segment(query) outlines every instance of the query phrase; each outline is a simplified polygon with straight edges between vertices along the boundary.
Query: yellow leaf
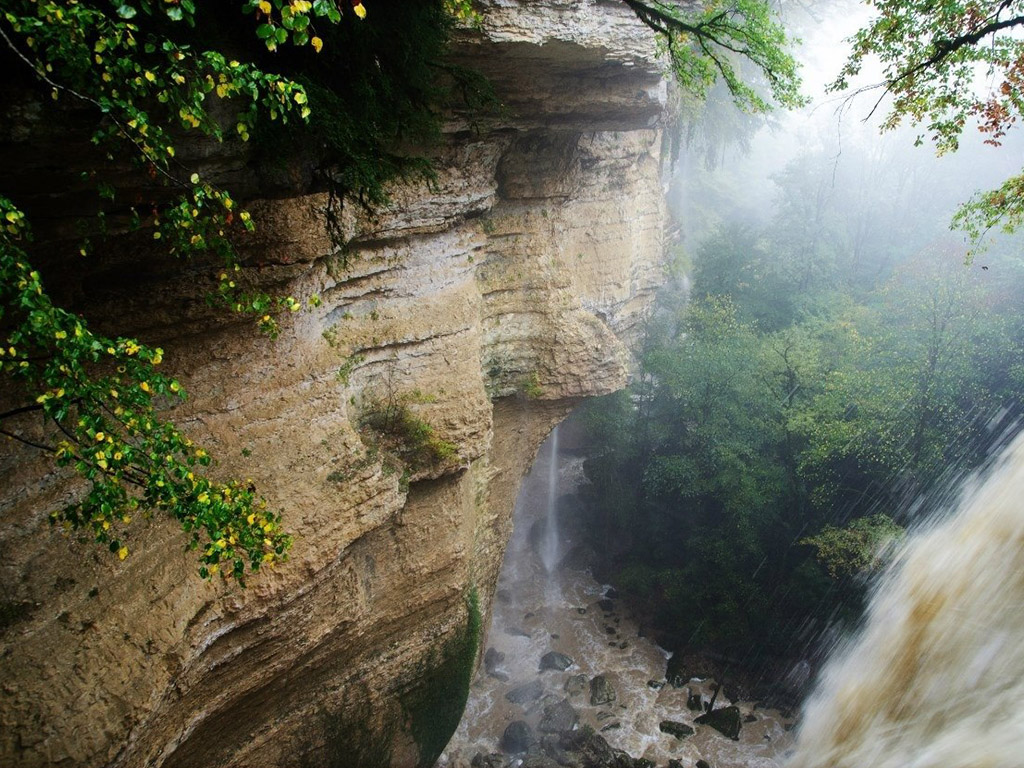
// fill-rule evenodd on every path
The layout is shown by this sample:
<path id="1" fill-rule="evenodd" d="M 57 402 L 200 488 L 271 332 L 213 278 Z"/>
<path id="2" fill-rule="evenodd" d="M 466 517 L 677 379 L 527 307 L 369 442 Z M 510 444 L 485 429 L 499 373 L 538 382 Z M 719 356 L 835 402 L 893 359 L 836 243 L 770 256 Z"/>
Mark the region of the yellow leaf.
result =
<path id="1" fill-rule="evenodd" d="M 129 553 L 128 549 L 125 545 L 118 550 L 118 556 L 120 560 L 125 560 Z"/>
<path id="2" fill-rule="evenodd" d="M 354 5 L 353 9 L 357 16 L 361 19 L 365 18 L 366 14 L 366 10 L 361 2 Z"/>
<path id="3" fill-rule="evenodd" d="M 311 40 L 311 44 L 314 49 L 318 53 L 322 50 L 323 44 L 322 39 L 317 36 L 313 36 Z"/>

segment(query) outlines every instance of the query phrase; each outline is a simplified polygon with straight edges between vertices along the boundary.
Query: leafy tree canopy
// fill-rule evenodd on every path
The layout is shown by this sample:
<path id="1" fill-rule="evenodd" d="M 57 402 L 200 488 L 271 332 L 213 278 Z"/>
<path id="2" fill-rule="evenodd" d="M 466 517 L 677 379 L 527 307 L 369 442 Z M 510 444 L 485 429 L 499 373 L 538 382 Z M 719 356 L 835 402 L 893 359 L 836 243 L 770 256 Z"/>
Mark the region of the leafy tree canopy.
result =
<path id="1" fill-rule="evenodd" d="M 805 104 L 801 94 L 797 63 L 786 49 L 789 41 L 781 24 L 767 3 L 760 0 L 710 0 L 694 10 L 692 6 L 669 2 L 624 0 L 641 21 L 657 33 L 669 57 L 673 72 L 683 89 L 704 98 L 712 85 L 720 78 L 740 109 L 763 113 L 771 108 L 771 99 L 788 109 Z M 752 65 L 767 84 L 770 98 L 766 98 L 742 73 L 743 64 Z"/>
<path id="2" fill-rule="evenodd" d="M 1019 0 L 946 0 L 931 3 L 923 0 L 870 0 L 878 15 L 852 38 L 853 52 L 830 90 L 844 91 L 870 58 L 878 57 L 883 68 L 882 93 L 875 110 L 891 95 L 882 128 L 891 129 L 906 121 L 923 128 L 940 153 L 957 149 L 965 127 L 976 123 L 986 142 L 997 146 L 1024 110 L 1024 38 L 1019 34 L 1024 21 L 1024 3 Z M 953 221 L 976 238 L 995 227 L 1014 232 L 1024 221 L 1024 174 L 1016 174 L 997 189 L 980 194 L 960 209 Z"/>

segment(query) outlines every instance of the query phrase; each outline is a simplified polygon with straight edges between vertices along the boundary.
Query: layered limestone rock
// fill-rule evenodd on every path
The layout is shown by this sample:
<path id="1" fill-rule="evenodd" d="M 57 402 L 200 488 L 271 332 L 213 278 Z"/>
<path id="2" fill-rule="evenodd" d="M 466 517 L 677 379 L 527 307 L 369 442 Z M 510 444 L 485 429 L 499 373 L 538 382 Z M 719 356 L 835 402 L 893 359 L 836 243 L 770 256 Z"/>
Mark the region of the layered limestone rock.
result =
<path id="1" fill-rule="evenodd" d="M 519 483 L 547 432 L 579 399 L 620 388 L 626 379 L 628 341 L 635 337 L 660 275 L 663 224 L 661 126 L 666 91 L 648 39 L 623 4 L 591 1 L 503 2 L 488 5 L 483 32 L 465 35 L 456 56 L 491 77 L 507 111 L 469 131 L 467 115 L 455 115 L 435 156 L 437 185 L 396 189 L 393 206 L 372 220 L 347 221 L 355 238 L 346 260 L 337 254 L 325 232 L 321 195 L 253 202 L 259 232 L 245 247 L 245 279 L 302 299 L 318 293 L 321 307 L 289 317 L 277 341 L 260 337 L 247 321 L 215 313 L 203 301 L 216 276 L 141 263 L 127 282 L 115 283 L 102 263 L 83 288 L 86 315 L 166 349 L 166 362 L 192 395 L 167 414 L 216 457 L 216 475 L 251 478 L 296 536 L 288 564 L 250 580 L 248 588 L 200 580 L 177 525 L 157 519 L 132 525 L 132 556 L 124 563 L 47 525 L 48 512 L 68 502 L 81 487 L 52 463 L 10 443 L 0 452 L 0 546 L 4 615 L 0 647 L 0 764 L 15 766 L 410 766 L 423 763 L 455 728 L 446 681 L 474 663 L 469 614 L 488 613 Z M 435 464 L 403 468 L 359 424 L 369 409 L 400 400 L 456 451 Z"/>

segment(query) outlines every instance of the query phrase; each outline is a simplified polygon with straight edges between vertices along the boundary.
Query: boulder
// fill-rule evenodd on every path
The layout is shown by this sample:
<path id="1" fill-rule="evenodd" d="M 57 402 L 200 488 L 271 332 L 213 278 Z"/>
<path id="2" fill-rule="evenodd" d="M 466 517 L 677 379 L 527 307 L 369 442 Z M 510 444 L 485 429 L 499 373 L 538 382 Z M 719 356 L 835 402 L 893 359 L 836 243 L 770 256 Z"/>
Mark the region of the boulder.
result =
<path id="1" fill-rule="evenodd" d="M 673 736 L 678 739 L 682 739 L 695 733 L 694 729 L 688 725 L 677 721 L 666 720 L 660 723 L 659 728 L 662 732 Z"/>
<path id="2" fill-rule="evenodd" d="M 488 672 L 503 662 L 505 658 L 505 654 L 496 650 L 494 647 L 490 647 L 486 650 L 483 660 Z"/>
<path id="3" fill-rule="evenodd" d="M 692 689 L 688 689 L 687 708 L 692 711 L 703 712 L 704 709 L 702 696 L 700 692 Z"/>
<path id="4" fill-rule="evenodd" d="M 498 753 L 485 754 L 478 751 L 473 757 L 470 764 L 472 768 L 504 768 L 507 760 L 506 756 Z"/>
<path id="5" fill-rule="evenodd" d="M 647 686 L 653 690 L 661 690 L 665 685 L 665 680 L 660 681 L 651 679 L 647 681 Z"/>
<path id="6" fill-rule="evenodd" d="M 525 757 L 520 765 L 520 768 L 561 768 L 560 764 L 546 755 L 538 752 L 539 753 L 530 754 Z"/>
<path id="7" fill-rule="evenodd" d="M 510 678 L 504 671 L 500 669 L 500 664 L 505 660 L 505 654 L 498 651 L 493 647 L 489 647 L 485 653 L 483 661 L 487 675 L 505 682 Z"/>
<path id="8" fill-rule="evenodd" d="M 738 740 L 742 723 L 739 709 L 735 706 L 727 706 L 707 713 L 696 718 L 694 723 L 710 726 L 725 736 L 734 740 Z"/>
<path id="9" fill-rule="evenodd" d="M 694 768 L 711 768 L 710 764 L 703 760 L 697 760 Z"/>
<path id="10" fill-rule="evenodd" d="M 566 698 L 557 703 L 545 707 L 538 728 L 542 733 L 558 733 L 572 730 L 578 720 L 578 714 Z"/>
<path id="11" fill-rule="evenodd" d="M 500 744 L 502 750 L 509 754 L 518 754 L 525 753 L 535 741 L 531 728 L 526 722 L 517 720 L 510 723 L 506 728 L 502 736 Z"/>
<path id="12" fill-rule="evenodd" d="M 567 753 L 578 755 L 580 759 L 578 764 L 591 768 L 613 765 L 616 755 L 605 739 L 588 728 L 581 728 L 576 730 L 562 732 L 558 737 L 558 746 Z"/>
<path id="13" fill-rule="evenodd" d="M 564 687 L 565 693 L 571 697 L 582 694 L 586 688 L 587 682 L 587 677 L 583 674 L 576 674 L 565 680 Z"/>
<path id="14" fill-rule="evenodd" d="M 613 703 L 616 699 L 616 692 L 611 684 L 604 675 L 597 675 L 590 682 L 590 705 L 597 706 Z"/>
<path id="15" fill-rule="evenodd" d="M 617 599 L 619 595 L 615 589 L 610 586 L 605 592 L 604 596 L 608 599 Z"/>
<path id="16" fill-rule="evenodd" d="M 540 671 L 552 670 L 557 671 L 564 671 L 574 664 L 573 659 L 566 655 L 555 651 L 550 651 L 541 657 L 540 662 Z"/>
<path id="17" fill-rule="evenodd" d="M 671 759 L 668 763 L 667 768 L 684 768 L 683 764 L 680 760 Z"/>
<path id="18" fill-rule="evenodd" d="M 536 700 L 543 694 L 543 685 L 540 680 L 535 680 L 530 682 L 516 687 L 512 689 L 505 694 L 505 698 L 512 703 L 523 705 Z"/>
<path id="19" fill-rule="evenodd" d="M 598 607 L 605 613 L 611 613 L 614 609 L 614 604 L 612 600 L 608 599 L 602 599 L 597 602 Z"/>

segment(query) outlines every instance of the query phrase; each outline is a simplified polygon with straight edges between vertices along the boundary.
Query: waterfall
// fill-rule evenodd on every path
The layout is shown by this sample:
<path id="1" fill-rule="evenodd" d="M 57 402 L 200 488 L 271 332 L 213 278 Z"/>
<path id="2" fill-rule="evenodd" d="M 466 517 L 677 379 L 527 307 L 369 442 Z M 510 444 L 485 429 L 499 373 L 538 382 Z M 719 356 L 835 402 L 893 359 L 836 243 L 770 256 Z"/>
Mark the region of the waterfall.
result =
<path id="1" fill-rule="evenodd" d="M 1024 435 L 1007 450 L 1000 465 L 983 481 L 973 481 L 956 513 L 911 536 L 874 593 L 864 629 L 828 666 L 808 705 L 790 768 L 1009 768 L 1024 765 L 1024 718 L 1020 713 L 1024 689 Z"/>
<path id="2" fill-rule="evenodd" d="M 551 433 L 547 486 L 547 501 L 545 525 L 540 547 L 540 556 L 545 569 L 549 573 L 553 572 L 558 563 L 559 549 L 559 536 L 557 518 L 557 505 L 559 470 L 558 428 L 557 424 Z"/>

